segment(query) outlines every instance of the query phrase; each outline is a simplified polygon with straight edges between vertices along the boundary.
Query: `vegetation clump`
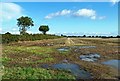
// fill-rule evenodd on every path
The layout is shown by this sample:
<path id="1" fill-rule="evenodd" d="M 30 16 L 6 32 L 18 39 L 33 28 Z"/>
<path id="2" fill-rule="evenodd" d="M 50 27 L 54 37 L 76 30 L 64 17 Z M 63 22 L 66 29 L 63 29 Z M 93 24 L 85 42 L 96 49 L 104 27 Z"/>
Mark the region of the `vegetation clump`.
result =
<path id="1" fill-rule="evenodd" d="M 42 25 L 39 27 L 39 31 L 42 31 L 44 35 L 45 35 L 48 30 L 49 32 L 49 28 L 48 25 Z"/>
<path id="2" fill-rule="evenodd" d="M 18 20 L 17 24 L 19 28 L 20 34 L 23 34 L 21 35 L 26 34 L 27 29 L 31 27 L 29 26 L 34 26 L 32 19 L 32 18 L 25 16 L 27 17 L 23 17 L 23 16 L 17 19 L 17 22 Z"/>
<path id="3" fill-rule="evenodd" d="M 59 36 L 49 34 L 45 35 L 41 34 L 29 34 L 25 33 L 27 34 L 21 35 L 7 34 L 2 34 L 2 41 L 3 45 L 5 43 L 15 42 L 22 41 L 32 41 L 45 39 L 49 39 L 62 38 Z"/>

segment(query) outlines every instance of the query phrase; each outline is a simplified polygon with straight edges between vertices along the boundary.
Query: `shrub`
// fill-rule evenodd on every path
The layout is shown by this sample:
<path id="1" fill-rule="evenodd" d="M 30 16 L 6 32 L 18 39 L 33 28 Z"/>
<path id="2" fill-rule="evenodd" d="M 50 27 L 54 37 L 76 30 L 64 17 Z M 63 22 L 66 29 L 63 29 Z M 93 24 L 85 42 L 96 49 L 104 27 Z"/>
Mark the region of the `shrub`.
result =
<path id="1" fill-rule="evenodd" d="M 48 35 L 38 34 L 27 34 L 27 33 L 23 35 L 16 35 L 5 33 L 7 34 L 2 34 L 2 43 L 8 43 L 12 42 L 25 41 L 31 41 L 38 40 L 47 39 L 51 39 L 60 38 L 61 36 L 52 35 L 48 34 L 50 35 L 46 34 Z"/>

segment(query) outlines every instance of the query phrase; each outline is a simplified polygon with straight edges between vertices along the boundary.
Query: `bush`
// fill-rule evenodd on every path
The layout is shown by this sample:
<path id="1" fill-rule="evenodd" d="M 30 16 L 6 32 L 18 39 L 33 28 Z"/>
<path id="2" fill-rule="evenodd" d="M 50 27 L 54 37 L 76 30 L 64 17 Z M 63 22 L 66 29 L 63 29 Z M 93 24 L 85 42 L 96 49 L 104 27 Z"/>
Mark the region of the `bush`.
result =
<path id="1" fill-rule="evenodd" d="M 16 42 L 19 40 L 18 35 L 7 34 L 3 34 L 2 37 L 2 43 L 5 43 Z"/>
<path id="2" fill-rule="evenodd" d="M 16 35 L 5 33 L 7 34 L 2 34 L 2 43 L 8 43 L 12 42 L 25 41 L 32 41 L 36 40 L 49 39 L 61 38 L 61 36 L 52 35 L 48 34 L 50 35 L 36 34 L 27 34 L 27 33 L 23 35 Z"/>

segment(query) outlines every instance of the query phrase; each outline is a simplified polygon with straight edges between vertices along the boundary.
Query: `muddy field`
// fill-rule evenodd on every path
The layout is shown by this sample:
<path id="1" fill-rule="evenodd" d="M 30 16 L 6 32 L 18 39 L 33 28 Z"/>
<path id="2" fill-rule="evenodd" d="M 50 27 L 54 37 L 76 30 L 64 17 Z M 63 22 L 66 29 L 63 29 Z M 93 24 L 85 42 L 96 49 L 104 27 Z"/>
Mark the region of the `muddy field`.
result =
<path id="1" fill-rule="evenodd" d="M 5 71 L 4 72 L 3 78 L 7 79 L 14 78 L 16 77 L 16 69 L 14 69 L 12 72 L 10 68 L 17 68 L 19 67 L 23 68 L 27 68 L 31 67 L 32 69 L 35 68 L 35 69 L 38 68 L 43 71 L 39 74 L 33 75 L 35 76 L 32 78 L 37 79 L 34 77 L 38 76 L 40 77 L 38 78 L 48 79 L 53 78 L 57 79 L 59 78 L 66 79 L 64 78 L 71 79 L 75 79 L 76 77 L 80 79 L 91 79 L 89 78 L 98 79 L 119 79 L 120 77 L 119 75 L 120 67 L 116 68 L 110 65 L 104 64 L 104 62 L 111 60 L 120 60 L 120 51 L 117 50 L 120 48 L 120 43 L 117 38 L 110 39 L 110 38 L 65 38 L 62 38 L 58 39 L 50 39 L 46 40 L 30 41 L 20 41 L 16 43 L 12 43 L 5 45 L 3 45 L 2 56 L 1 60 L 4 66 Z M 25 79 L 27 78 L 23 76 L 26 74 L 22 74 L 18 76 L 17 77 L 17 78 L 21 78 Z M 80 72 L 76 74 L 75 73 L 76 70 L 73 69 L 81 69 L 81 70 L 77 72 Z M 44 72 L 48 72 L 48 74 L 44 74 Z M 66 69 L 70 69 L 68 70 L 66 72 Z M 34 73 L 39 71 L 40 70 L 34 72 Z M 68 67 L 65 66 L 69 65 L 68 66 Z M 49 74 L 50 77 L 48 77 Z M 46 75 L 46 78 L 43 77 L 45 77 Z M 84 76 L 83 74 L 84 72 Z"/>

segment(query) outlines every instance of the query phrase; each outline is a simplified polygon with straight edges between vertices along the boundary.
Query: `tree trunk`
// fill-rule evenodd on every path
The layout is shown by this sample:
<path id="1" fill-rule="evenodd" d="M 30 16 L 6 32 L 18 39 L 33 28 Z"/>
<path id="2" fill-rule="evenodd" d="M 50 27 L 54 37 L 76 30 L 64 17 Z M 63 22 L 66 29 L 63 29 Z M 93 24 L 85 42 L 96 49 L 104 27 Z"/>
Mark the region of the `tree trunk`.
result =
<path id="1" fill-rule="evenodd" d="M 46 35 L 46 32 L 43 32 L 44 35 Z"/>

